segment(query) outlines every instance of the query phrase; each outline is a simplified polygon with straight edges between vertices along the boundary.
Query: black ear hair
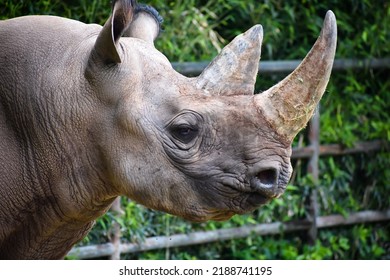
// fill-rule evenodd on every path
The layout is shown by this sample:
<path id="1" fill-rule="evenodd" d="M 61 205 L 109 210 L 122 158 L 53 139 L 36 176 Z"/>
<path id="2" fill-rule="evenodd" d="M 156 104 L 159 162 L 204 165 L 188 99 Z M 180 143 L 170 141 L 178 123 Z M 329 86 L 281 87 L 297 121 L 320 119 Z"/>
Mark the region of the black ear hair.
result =
<path id="1" fill-rule="evenodd" d="M 163 21 L 162 17 L 159 14 L 156 9 L 150 6 L 142 4 L 140 4 L 135 7 L 133 20 L 123 35 L 123 36 L 127 37 L 131 37 L 141 39 L 151 44 L 154 44 L 154 40 L 158 37 L 161 31 L 161 25 Z"/>
<path id="2" fill-rule="evenodd" d="M 144 12 L 150 14 L 156 21 L 158 25 L 159 30 L 158 34 L 160 34 L 162 30 L 162 25 L 164 20 L 157 10 L 153 7 L 148 5 L 142 4 L 140 4 L 136 6 L 135 13 L 136 14 L 140 12 Z"/>

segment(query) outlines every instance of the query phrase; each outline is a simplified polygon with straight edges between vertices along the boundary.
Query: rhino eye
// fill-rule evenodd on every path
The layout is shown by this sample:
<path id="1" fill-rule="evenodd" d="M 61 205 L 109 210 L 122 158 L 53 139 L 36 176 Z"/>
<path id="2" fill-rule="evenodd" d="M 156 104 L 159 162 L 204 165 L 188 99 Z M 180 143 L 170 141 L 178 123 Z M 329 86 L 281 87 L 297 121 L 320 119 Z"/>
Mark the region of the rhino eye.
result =
<path id="1" fill-rule="evenodd" d="M 173 126 L 170 130 L 170 132 L 174 138 L 180 141 L 185 144 L 187 144 L 197 137 L 198 133 L 198 128 L 194 126 L 186 125 L 179 125 L 177 126 Z"/>

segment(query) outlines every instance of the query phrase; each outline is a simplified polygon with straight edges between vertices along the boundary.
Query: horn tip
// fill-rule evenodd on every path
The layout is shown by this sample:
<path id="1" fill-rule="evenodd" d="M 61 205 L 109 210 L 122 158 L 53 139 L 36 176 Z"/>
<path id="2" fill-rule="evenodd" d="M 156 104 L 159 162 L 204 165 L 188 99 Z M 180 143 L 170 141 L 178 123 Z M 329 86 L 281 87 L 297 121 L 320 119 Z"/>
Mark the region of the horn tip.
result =
<path id="1" fill-rule="evenodd" d="M 324 32 L 332 34 L 335 38 L 337 35 L 337 26 L 335 14 L 330 10 L 328 10 L 325 17 L 324 22 Z"/>
<path id="2" fill-rule="evenodd" d="M 328 10 L 326 14 L 325 18 L 329 20 L 335 21 L 336 19 L 335 15 L 332 10 Z"/>
<path id="3" fill-rule="evenodd" d="M 334 14 L 330 9 L 326 14 L 324 21 L 323 26 L 320 37 L 324 38 L 323 42 L 327 42 L 325 43 L 329 46 L 328 50 L 328 53 L 334 55 L 336 47 L 337 41 L 337 25 L 336 18 Z"/>
<path id="4" fill-rule="evenodd" d="M 263 29 L 262 25 L 258 24 L 257 24 L 255 25 L 249 30 L 251 40 L 252 39 L 262 38 L 261 39 L 262 41 L 263 35 Z"/>

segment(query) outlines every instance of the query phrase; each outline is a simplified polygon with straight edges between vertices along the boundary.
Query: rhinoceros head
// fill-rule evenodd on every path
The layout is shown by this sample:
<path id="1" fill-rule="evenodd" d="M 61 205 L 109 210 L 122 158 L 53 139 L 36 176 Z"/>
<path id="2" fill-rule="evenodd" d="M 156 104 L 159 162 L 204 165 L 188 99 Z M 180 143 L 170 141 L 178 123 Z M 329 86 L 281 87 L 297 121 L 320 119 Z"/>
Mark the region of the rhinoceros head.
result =
<path id="1" fill-rule="evenodd" d="M 90 56 L 86 73 L 89 83 L 98 93 L 103 105 L 112 108 L 111 113 L 103 118 L 101 129 L 96 135 L 108 175 L 119 194 L 126 195 L 148 207 L 164 211 L 195 221 L 229 219 L 232 215 L 249 212 L 283 194 L 292 172 L 290 161 L 292 140 L 299 131 L 305 127 L 322 95 L 329 79 L 336 47 L 336 22 L 332 12 L 327 13 L 322 31 L 315 45 L 295 71 L 276 85 L 264 92 L 254 95 L 254 86 L 258 69 L 263 35 L 263 28 L 259 24 L 232 40 L 198 77 L 188 78 L 175 71 L 166 57 L 155 48 L 153 42 L 159 32 L 159 18 L 154 10 L 145 6 L 138 6 L 132 1 L 115 1 L 112 15 L 100 32 Z"/>

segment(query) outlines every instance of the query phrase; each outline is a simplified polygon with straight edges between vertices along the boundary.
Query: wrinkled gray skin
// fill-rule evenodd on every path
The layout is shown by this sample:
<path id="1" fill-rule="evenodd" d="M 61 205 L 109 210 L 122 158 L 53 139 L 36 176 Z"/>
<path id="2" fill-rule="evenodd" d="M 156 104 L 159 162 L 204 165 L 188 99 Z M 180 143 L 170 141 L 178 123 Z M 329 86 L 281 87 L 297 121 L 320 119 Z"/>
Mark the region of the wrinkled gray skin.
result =
<path id="1" fill-rule="evenodd" d="M 156 19 L 148 13 L 135 14 L 133 1 L 116 1 L 112 16 L 103 27 L 52 16 L 29 16 L 0 22 L 0 259 L 50 259 L 63 258 L 73 245 L 87 234 L 97 217 L 105 213 L 117 196 L 124 195 L 148 207 L 168 212 L 193 221 L 225 220 L 234 215 L 251 211 L 283 193 L 292 172 L 290 161 L 292 139 L 306 124 L 325 89 L 333 61 L 336 37 L 335 20 L 332 12 L 328 13 L 323 33 L 307 58 L 311 64 L 304 65 L 279 84 L 262 94 L 253 95 L 262 38 L 262 26 L 256 26 L 228 46 L 224 49 L 225 55 L 220 56 L 197 78 L 187 78 L 174 71 L 166 57 L 154 48 L 153 41 L 157 36 L 159 28 Z M 300 100 L 290 104 L 295 97 Z"/>

